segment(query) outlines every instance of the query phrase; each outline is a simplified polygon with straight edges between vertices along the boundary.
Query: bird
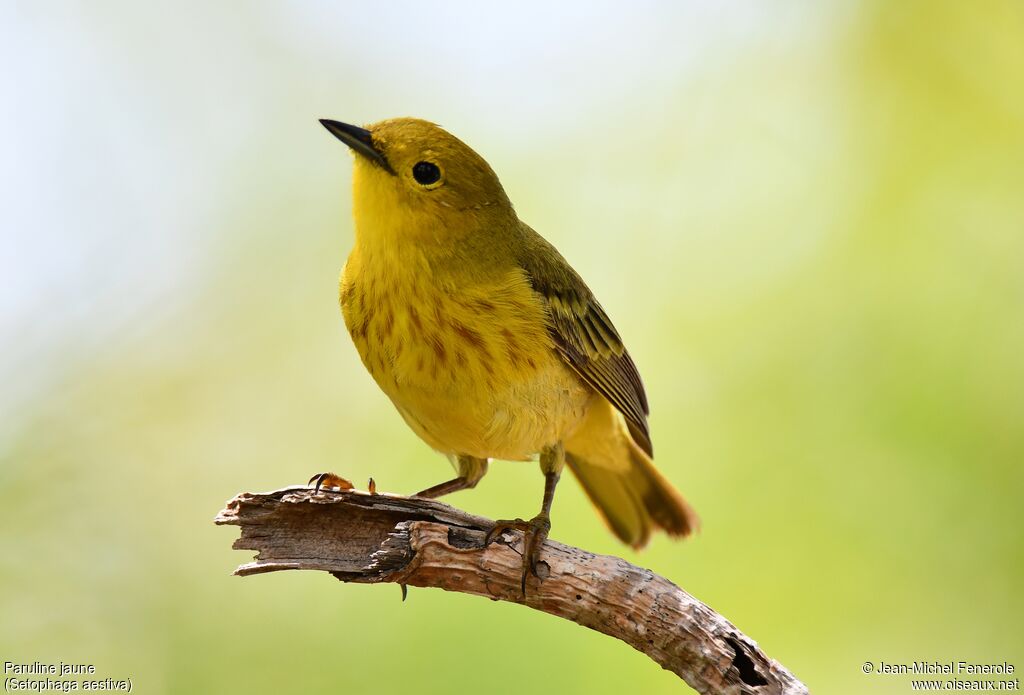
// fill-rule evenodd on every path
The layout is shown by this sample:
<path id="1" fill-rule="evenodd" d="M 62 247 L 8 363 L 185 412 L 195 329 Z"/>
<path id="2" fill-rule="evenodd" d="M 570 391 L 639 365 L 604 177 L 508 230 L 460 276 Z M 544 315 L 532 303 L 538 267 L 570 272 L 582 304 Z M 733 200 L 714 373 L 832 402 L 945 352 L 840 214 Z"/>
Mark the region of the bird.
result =
<path id="1" fill-rule="evenodd" d="M 435 123 L 416 118 L 392 118 L 362 127 L 326 118 L 319 122 L 354 153 L 352 195 L 355 242 L 341 274 L 338 294 L 344 322 L 366 369 L 416 435 L 451 461 L 457 475 L 417 494 L 432 499 L 478 485 L 492 460 L 538 461 L 545 480 L 540 512 L 530 519 L 497 520 L 486 536 L 485 545 L 514 530 L 524 533 L 522 587 L 525 597 L 528 575 L 538 577 L 541 548 L 551 529 L 551 505 L 563 468 L 568 466 L 615 536 L 635 549 L 645 545 L 656 528 L 681 538 L 697 530 L 699 518 L 677 489 L 655 468 L 648 421 L 649 407 L 641 377 L 616 328 L 585 282 L 550 242 L 520 220 L 497 175 L 479 153 Z M 333 474 L 320 474 L 316 485 L 330 481 Z"/>

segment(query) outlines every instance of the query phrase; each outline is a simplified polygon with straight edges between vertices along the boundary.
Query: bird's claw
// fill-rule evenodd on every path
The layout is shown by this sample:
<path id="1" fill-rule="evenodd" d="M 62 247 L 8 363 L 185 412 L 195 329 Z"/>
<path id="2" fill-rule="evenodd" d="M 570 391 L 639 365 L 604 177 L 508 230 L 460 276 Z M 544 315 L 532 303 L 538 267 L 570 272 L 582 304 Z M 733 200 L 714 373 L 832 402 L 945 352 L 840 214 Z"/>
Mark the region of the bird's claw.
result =
<path id="1" fill-rule="evenodd" d="M 350 490 L 354 489 L 354 485 L 348 480 L 330 472 L 325 472 L 316 474 L 309 479 L 308 484 L 312 486 L 315 482 L 314 491 L 314 495 L 319 493 L 321 488 L 327 489 L 336 488 L 339 490 Z"/>
<path id="2" fill-rule="evenodd" d="M 527 522 L 519 518 L 512 520 L 498 520 L 485 537 L 485 547 L 489 545 L 504 533 L 508 531 L 517 530 L 523 533 L 524 538 L 521 586 L 522 594 L 525 600 L 527 580 L 529 573 L 541 580 L 545 578 L 539 571 L 539 558 L 541 549 L 548 536 L 551 526 L 550 519 L 547 514 L 542 513 Z"/>

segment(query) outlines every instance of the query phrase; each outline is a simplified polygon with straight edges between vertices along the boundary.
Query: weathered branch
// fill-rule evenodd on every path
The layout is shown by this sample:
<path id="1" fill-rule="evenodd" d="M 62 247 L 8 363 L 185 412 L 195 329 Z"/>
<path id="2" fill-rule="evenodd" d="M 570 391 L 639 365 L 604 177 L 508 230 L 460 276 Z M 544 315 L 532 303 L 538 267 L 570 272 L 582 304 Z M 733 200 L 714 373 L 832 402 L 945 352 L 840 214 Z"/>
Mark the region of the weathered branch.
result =
<path id="1" fill-rule="evenodd" d="M 700 693 L 738 693 L 764 695 L 807 693 L 806 687 L 727 620 L 665 578 L 615 557 L 598 555 L 548 540 L 543 547 L 542 581 L 530 576 L 525 601 L 521 591 L 521 534 L 511 533 L 484 549 L 484 533 L 493 523 L 433 500 L 351 491 L 314 493 L 308 488 L 292 487 L 268 493 L 239 493 L 216 517 L 216 523 L 241 526 L 241 534 L 232 547 L 258 551 L 255 561 L 239 566 L 234 574 L 245 575 L 289 569 L 328 571 L 340 580 L 369 583 L 390 582 L 420 587 L 434 587 L 519 603 L 572 621 L 624 641 L 679 676 Z"/>

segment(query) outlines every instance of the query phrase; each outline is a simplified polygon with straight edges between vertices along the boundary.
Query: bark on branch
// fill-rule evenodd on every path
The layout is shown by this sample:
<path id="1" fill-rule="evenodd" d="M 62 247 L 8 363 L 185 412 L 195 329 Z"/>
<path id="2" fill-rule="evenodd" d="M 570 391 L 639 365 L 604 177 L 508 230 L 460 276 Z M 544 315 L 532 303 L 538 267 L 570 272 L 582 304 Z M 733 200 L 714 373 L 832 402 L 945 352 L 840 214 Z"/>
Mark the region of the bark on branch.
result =
<path id="1" fill-rule="evenodd" d="M 242 576 L 281 570 L 322 570 L 344 581 L 370 583 L 389 582 L 420 587 L 434 587 L 517 603 L 564 618 L 624 641 L 685 681 L 700 693 L 775 695 L 809 693 L 804 685 L 723 617 L 663 577 L 614 557 L 598 555 L 550 540 L 543 545 L 542 581 L 530 576 L 525 600 L 521 593 L 521 534 L 511 532 L 484 549 L 483 536 L 493 522 L 433 500 L 351 491 L 322 491 L 315 495 L 309 488 L 293 487 L 266 493 L 240 493 L 214 519 L 218 525 L 238 525 L 242 531 L 233 548 L 258 551 L 255 560 L 238 567 L 234 574 Z"/>

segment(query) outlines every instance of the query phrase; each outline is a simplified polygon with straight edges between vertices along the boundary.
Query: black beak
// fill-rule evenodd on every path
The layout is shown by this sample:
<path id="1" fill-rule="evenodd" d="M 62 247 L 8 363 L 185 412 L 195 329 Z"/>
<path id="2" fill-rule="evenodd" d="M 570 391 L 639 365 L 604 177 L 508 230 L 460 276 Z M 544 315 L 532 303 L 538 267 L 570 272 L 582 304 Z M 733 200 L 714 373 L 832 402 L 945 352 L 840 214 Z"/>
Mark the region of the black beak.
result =
<path id="1" fill-rule="evenodd" d="M 367 158 L 374 162 L 393 176 L 395 173 L 382 153 L 375 148 L 370 131 L 356 126 L 328 119 L 320 119 L 320 123 L 331 133 L 358 154 Z"/>

